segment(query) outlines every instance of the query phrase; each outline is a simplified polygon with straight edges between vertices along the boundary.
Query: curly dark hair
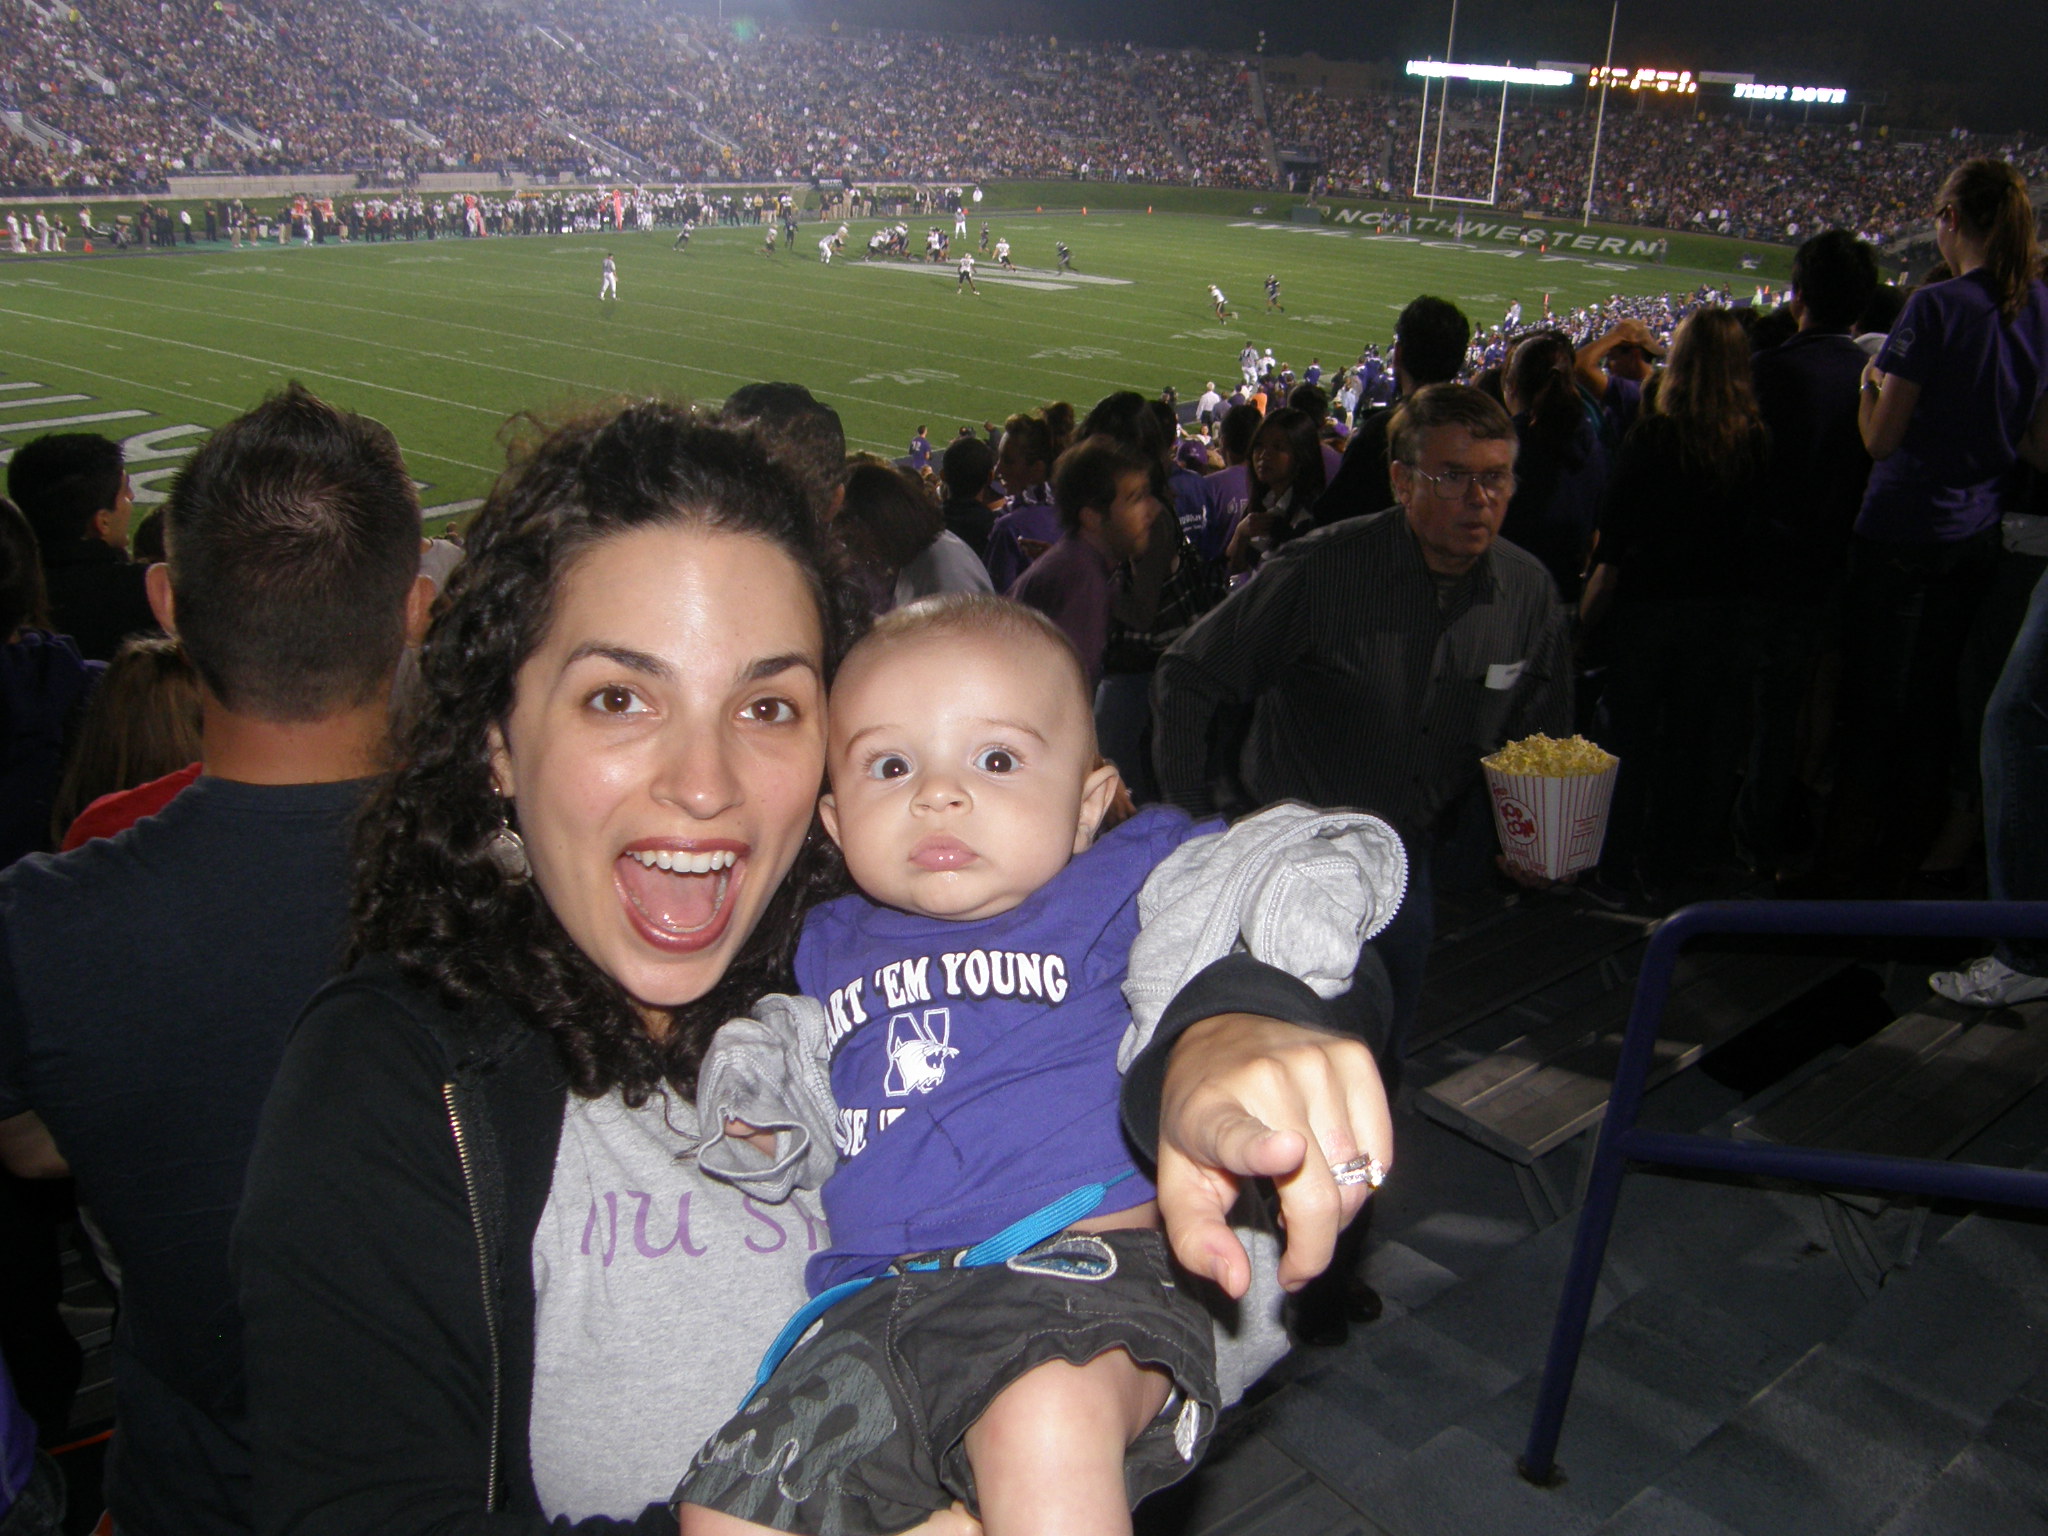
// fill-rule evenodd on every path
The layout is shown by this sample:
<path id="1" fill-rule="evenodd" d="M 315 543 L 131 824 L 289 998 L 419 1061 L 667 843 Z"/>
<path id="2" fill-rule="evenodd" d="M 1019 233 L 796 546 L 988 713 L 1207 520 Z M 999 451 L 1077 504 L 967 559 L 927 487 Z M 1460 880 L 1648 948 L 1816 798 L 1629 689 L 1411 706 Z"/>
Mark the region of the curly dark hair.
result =
<path id="1" fill-rule="evenodd" d="M 803 572 L 819 605 L 827 681 L 864 620 L 837 549 L 813 515 L 799 478 L 771 460 L 760 441 L 682 405 L 644 400 L 592 412 L 518 446 L 467 536 L 467 551 L 440 600 L 421 657 L 422 698 L 401 742 L 398 767 L 364 814 L 350 936 L 354 955 L 382 952 L 453 1008 L 497 999 L 557 1041 L 573 1091 L 592 1098 L 617 1089 L 636 1108 L 663 1085 L 689 1100 L 711 1033 L 766 991 L 787 990 L 802 912 L 846 887 L 837 850 L 814 823 L 794 866 L 720 982 L 705 996 L 672 1012 L 672 1026 L 655 1039 L 627 992 L 578 949 L 533 882 L 508 881 L 489 852 L 504 813 L 491 769 L 491 736 L 513 710 L 517 672 L 545 639 L 566 574 L 594 545 L 641 527 L 681 524 L 764 538 L 787 554 Z"/>

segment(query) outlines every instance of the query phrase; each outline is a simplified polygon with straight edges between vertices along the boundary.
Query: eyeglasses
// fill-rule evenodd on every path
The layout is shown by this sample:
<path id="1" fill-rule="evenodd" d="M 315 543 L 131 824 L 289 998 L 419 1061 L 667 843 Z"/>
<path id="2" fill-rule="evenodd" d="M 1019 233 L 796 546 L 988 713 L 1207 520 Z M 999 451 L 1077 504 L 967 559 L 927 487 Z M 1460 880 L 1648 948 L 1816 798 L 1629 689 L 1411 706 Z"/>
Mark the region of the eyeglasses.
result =
<path id="1" fill-rule="evenodd" d="M 1417 477 L 1429 485 L 1437 497 L 1449 501 L 1464 500 L 1470 488 L 1478 488 L 1489 501 L 1513 494 L 1516 482 L 1512 471 L 1500 469 L 1477 471 L 1452 469 L 1433 475 L 1418 468 L 1413 471 Z"/>

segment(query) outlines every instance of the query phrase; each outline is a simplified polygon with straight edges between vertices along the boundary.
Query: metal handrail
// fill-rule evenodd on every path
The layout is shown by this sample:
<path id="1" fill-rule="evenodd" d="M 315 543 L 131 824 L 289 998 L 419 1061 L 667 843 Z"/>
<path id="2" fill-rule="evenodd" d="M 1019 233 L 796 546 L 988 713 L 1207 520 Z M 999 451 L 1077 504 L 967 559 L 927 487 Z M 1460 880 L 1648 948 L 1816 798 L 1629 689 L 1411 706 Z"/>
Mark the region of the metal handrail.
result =
<path id="1" fill-rule="evenodd" d="M 1983 1165 L 1746 1142 L 1713 1136 L 1644 1131 L 1637 1124 L 1656 1039 L 1680 952 L 1688 941 L 1706 935 L 1911 938 L 2048 938 L 2048 902 L 1709 902 L 1680 909 L 1656 928 L 1645 955 L 1594 1158 L 1529 1436 L 1517 1470 L 1530 1481 L 1545 1486 L 1555 1482 L 1555 1457 L 1626 1167 L 1630 1161 L 1978 1202 L 2048 1208 L 2048 1174 Z"/>

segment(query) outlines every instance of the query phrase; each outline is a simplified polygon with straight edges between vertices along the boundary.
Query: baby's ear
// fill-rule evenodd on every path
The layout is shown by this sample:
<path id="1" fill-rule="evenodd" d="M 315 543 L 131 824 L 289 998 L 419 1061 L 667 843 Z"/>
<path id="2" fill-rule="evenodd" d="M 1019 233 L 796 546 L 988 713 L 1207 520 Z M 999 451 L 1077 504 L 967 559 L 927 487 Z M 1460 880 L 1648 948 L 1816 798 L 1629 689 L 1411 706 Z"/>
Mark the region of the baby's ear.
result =
<path id="1" fill-rule="evenodd" d="M 828 834 L 837 843 L 841 843 L 839 822 L 835 797 L 828 791 L 821 796 L 818 805 L 818 815 Z"/>
<path id="2" fill-rule="evenodd" d="M 1084 778 L 1073 850 L 1075 854 L 1085 851 L 1096 838 L 1113 807 L 1120 801 L 1124 808 L 1124 816 L 1130 815 L 1130 802 L 1116 768 L 1104 759 Z"/>

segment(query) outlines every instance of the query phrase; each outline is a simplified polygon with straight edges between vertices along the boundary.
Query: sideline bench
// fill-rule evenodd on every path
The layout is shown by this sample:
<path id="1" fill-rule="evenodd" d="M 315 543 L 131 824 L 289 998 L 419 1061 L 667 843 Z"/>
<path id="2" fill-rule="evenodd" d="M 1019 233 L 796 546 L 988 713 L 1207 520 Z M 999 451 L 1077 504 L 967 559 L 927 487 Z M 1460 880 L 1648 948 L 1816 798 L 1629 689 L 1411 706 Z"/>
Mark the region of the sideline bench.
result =
<path id="1" fill-rule="evenodd" d="M 1541 1225 L 1557 1219 L 1579 1203 L 1580 1191 L 1567 1197 L 1540 1159 L 1564 1144 L 1597 1129 L 1604 1115 L 1633 998 L 1633 987 L 1619 987 L 1500 1047 L 1487 1057 L 1422 1090 L 1416 1104 L 1428 1117 L 1512 1161 L 1531 1215 Z M 1654 1087 L 1697 1061 L 1706 1053 L 1797 999 L 1850 963 L 1837 957 L 1750 951 L 1703 950 L 1686 955 L 1678 964 L 1646 1086 Z"/>

